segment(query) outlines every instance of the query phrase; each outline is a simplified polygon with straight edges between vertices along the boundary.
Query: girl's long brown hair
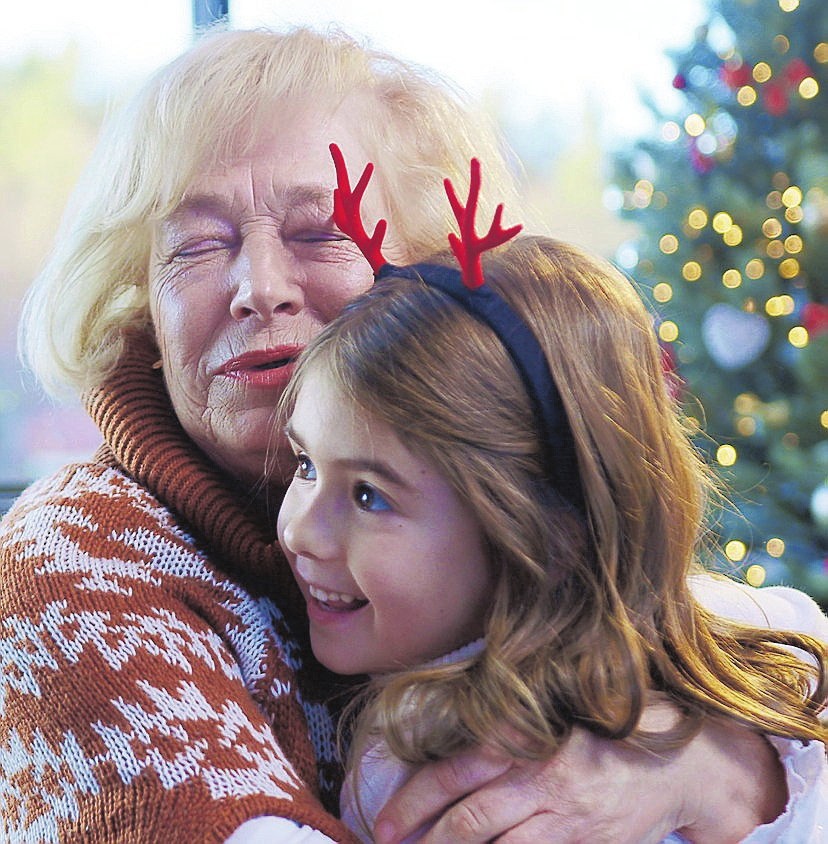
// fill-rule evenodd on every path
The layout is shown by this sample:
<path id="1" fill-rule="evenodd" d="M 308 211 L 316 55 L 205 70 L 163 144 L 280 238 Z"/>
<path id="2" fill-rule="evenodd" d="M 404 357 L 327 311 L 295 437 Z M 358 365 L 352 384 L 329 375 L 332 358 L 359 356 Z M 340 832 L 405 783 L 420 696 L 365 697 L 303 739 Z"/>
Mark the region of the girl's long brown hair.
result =
<path id="1" fill-rule="evenodd" d="M 306 373 L 321 367 L 354 406 L 398 430 L 409 448 L 435 462 L 454 489 L 474 507 L 488 541 L 496 584 L 486 624 L 484 653 L 455 664 L 412 668 L 376 680 L 363 723 L 378 727 L 397 757 L 414 763 L 447 756 L 472 743 L 494 744 L 522 757 L 553 754 L 575 724 L 655 751 L 688 742 L 707 716 L 730 718 L 763 733 L 805 740 L 827 738 L 820 716 L 828 691 L 825 646 L 808 636 L 738 624 L 712 615 L 694 599 L 689 582 L 704 556 L 705 520 L 717 490 L 667 389 L 651 317 L 630 282 L 613 267 L 553 239 L 525 237 L 484 259 L 485 277 L 533 329 L 544 348 L 570 419 L 586 503 L 586 517 L 566 504 L 544 481 L 545 469 L 556 450 L 539 441 L 529 400 L 508 355 L 489 329 L 441 294 L 421 283 L 394 279 L 379 285 L 351 305 L 306 351 L 283 407 L 288 413 Z M 678 711 L 671 728 L 651 734 L 639 726 L 646 706 L 666 698 Z M 357 727 L 354 752 L 359 754 L 370 737 Z"/>

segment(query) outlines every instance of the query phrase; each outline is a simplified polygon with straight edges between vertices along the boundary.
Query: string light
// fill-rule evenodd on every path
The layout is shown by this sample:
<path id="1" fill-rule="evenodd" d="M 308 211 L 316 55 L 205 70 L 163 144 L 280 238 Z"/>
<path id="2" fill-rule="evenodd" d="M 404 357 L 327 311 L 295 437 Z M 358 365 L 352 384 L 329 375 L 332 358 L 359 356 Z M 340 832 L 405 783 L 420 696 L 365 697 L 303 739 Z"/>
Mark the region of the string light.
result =
<path id="1" fill-rule="evenodd" d="M 820 415 L 820 423 L 824 428 L 828 429 L 828 410 L 824 410 Z"/>
<path id="2" fill-rule="evenodd" d="M 747 85 L 739 88 L 736 97 L 738 103 L 743 106 L 747 107 L 753 105 L 757 99 L 757 95 L 756 90 L 751 86 Z"/>
<path id="3" fill-rule="evenodd" d="M 702 271 L 700 264 L 695 261 L 689 261 L 682 267 L 682 274 L 685 280 L 692 282 L 698 281 L 701 277 Z"/>
<path id="4" fill-rule="evenodd" d="M 782 206 L 781 192 L 777 190 L 773 190 L 767 195 L 766 202 L 767 206 L 772 210 L 779 210 Z"/>
<path id="5" fill-rule="evenodd" d="M 799 261 L 795 258 L 787 258 L 779 264 L 779 273 L 782 278 L 789 280 L 794 278 L 799 274 L 800 270 Z"/>
<path id="6" fill-rule="evenodd" d="M 754 412 L 759 407 L 761 403 L 757 396 L 752 393 L 743 393 L 738 395 L 734 401 L 734 408 L 738 413 L 747 414 Z"/>
<path id="7" fill-rule="evenodd" d="M 797 205 L 786 209 L 785 213 L 785 217 L 788 222 L 795 224 L 801 222 L 804 218 L 804 213 L 801 207 Z"/>
<path id="8" fill-rule="evenodd" d="M 802 251 L 803 245 L 802 238 L 798 235 L 789 235 L 784 242 L 784 246 L 786 251 L 791 254 L 797 254 Z"/>
<path id="9" fill-rule="evenodd" d="M 764 274 L 765 269 L 763 261 L 758 258 L 754 258 L 749 260 L 745 268 L 745 273 L 750 279 L 755 280 L 761 278 Z"/>
<path id="10" fill-rule="evenodd" d="M 705 119 L 697 113 L 692 113 L 685 118 L 684 125 L 685 130 L 690 136 L 695 137 L 702 135 L 706 127 Z"/>
<path id="11" fill-rule="evenodd" d="M 779 259 L 783 257 L 784 253 L 784 246 L 782 242 L 778 240 L 773 240 L 768 243 L 766 250 L 768 256 L 773 259 Z"/>
<path id="12" fill-rule="evenodd" d="M 730 540 L 725 546 L 725 553 L 728 559 L 734 562 L 740 562 L 746 556 L 747 550 L 745 543 L 739 540 Z"/>
<path id="13" fill-rule="evenodd" d="M 708 219 L 707 212 L 701 208 L 694 208 L 688 215 L 687 220 L 688 224 L 692 229 L 701 230 L 707 225 Z"/>
<path id="14" fill-rule="evenodd" d="M 743 236 L 743 232 L 740 226 L 735 224 L 730 227 L 730 229 L 723 234 L 723 241 L 729 246 L 737 246 L 742 242 Z"/>
<path id="15" fill-rule="evenodd" d="M 673 254 L 678 250 L 679 244 L 678 238 L 672 234 L 665 234 L 660 238 L 659 245 L 660 251 L 665 254 Z"/>
<path id="16" fill-rule="evenodd" d="M 796 348 L 803 348 L 808 345 L 809 339 L 808 331 L 802 326 L 794 326 L 788 333 L 788 340 L 790 344 Z"/>
<path id="17" fill-rule="evenodd" d="M 828 63 L 828 42 L 820 42 L 814 49 L 813 54 L 816 61 L 820 63 Z"/>
<path id="18" fill-rule="evenodd" d="M 673 296 L 673 290 L 670 284 L 663 282 L 659 282 L 653 289 L 653 298 L 658 302 L 663 304 L 671 300 Z"/>
<path id="19" fill-rule="evenodd" d="M 674 142 L 679 139 L 681 132 L 680 126 L 674 121 L 666 121 L 661 128 L 661 136 L 664 141 L 669 143 Z"/>
<path id="20" fill-rule="evenodd" d="M 660 324 L 658 331 L 659 338 L 664 342 L 673 342 L 678 339 L 679 335 L 678 327 L 676 323 L 670 320 L 666 320 Z"/>
<path id="21" fill-rule="evenodd" d="M 797 9 L 799 5 L 799 0 L 779 0 L 779 5 L 780 9 L 784 12 L 791 12 Z"/>
<path id="22" fill-rule="evenodd" d="M 799 206 L 802 201 L 802 192 L 800 188 L 794 185 L 786 188 L 782 194 L 782 201 L 785 206 L 789 208 Z"/>
<path id="23" fill-rule="evenodd" d="M 766 543 L 766 550 L 769 555 L 775 558 L 781 557 L 785 551 L 785 543 L 780 537 L 772 537 Z"/>
<path id="24" fill-rule="evenodd" d="M 735 269 L 728 269 L 723 273 L 722 280 L 723 286 L 729 289 L 734 289 L 739 287 L 742 282 L 742 277 L 740 272 Z"/>
<path id="25" fill-rule="evenodd" d="M 741 436 L 748 437 L 752 436 L 755 434 L 757 427 L 756 420 L 750 416 L 745 416 L 737 418 L 736 429 Z"/>
<path id="26" fill-rule="evenodd" d="M 766 579 L 766 571 L 764 567 L 758 564 L 753 564 L 745 571 L 745 579 L 750 586 L 757 587 L 761 587 L 764 583 Z"/>
<path id="27" fill-rule="evenodd" d="M 817 80 L 812 77 L 807 77 L 800 82 L 798 89 L 800 96 L 804 99 L 813 99 L 819 92 L 819 86 Z"/>
<path id="28" fill-rule="evenodd" d="M 732 466 L 736 463 L 738 455 L 736 450 L 732 445 L 726 444 L 718 447 L 716 454 L 716 459 L 719 464 L 726 467 Z"/>
<path id="29" fill-rule="evenodd" d="M 766 83 L 772 76 L 772 70 L 766 62 L 758 62 L 754 67 L 752 73 L 754 80 L 759 83 Z"/>
<path id="30" fill-rule="evenodd" d="M 762 231 L 765 236 L 769 238 L 777 238 L 782 232 L 782 226 L 779 220 L 775 218 L 767 218 L 762 225 Z"/>

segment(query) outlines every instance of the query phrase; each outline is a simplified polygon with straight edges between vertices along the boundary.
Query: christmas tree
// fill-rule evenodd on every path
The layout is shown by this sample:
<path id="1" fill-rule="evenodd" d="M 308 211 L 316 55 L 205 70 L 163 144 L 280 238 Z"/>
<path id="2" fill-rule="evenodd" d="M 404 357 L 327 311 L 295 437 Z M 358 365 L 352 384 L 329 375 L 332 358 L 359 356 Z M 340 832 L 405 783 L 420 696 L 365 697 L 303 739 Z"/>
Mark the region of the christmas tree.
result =
<path id="1" fill-rule="evenodd" d="M 817 0 L 712 0 L 707 21 L 687 49 L 670 55 L 675 64 L 674 86 L 680 103 L 672 113 L 649 102 L 658 123 L 657 137 L 640 140 L 617 156 L 615 178 L 622 215 L 638 223 L 640 233 L 621 263 L 633 274 L 653 307 L 666 358 L 674 364 L 681 397 L 691 423 L 698 428 L 698 443 L 729 486 L 731 503 L 717 524 L 723 565 L 753 583 L 781 583 L 798 586 L 828 607 L 828 191 L 828 2 Z"/>

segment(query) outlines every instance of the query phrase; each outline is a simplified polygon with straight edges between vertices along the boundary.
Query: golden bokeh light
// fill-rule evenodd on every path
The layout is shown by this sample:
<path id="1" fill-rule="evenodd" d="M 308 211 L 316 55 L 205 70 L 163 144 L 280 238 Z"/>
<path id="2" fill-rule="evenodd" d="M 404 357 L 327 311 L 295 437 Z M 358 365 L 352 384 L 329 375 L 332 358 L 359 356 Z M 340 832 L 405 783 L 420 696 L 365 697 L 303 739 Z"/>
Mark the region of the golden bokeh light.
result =
<path id="1" fill-rule="evenodd" d="M 764 274 L 765 269 L 764 262 L 758 258 L 754 258 L 749 260 L 745 268 L 745 275 L 754 280 L 761 278 Z"/>
<path id="2" fill-rule="evenodd" d="M 719 464 L 726 467 L 732 466 L 736 463 L 738 455 L 736 449 L 731 445 L 725 444 L 718 447 L 716 454 L 716 459 Z"/>
<path id="3" fill-rule="evenodd" d="M 718 233 L 722 234 L 728 231 L 733 225 L 733 221 L 731 215 L 726 212 L 721 211 L 714 214 L 711 224 L 713 229 Z"/>
<path id="4" fill-rule="evenodd" d="M 764 583 L 766 579 L 766 571 L 764 567 L 758 564 L 752 564 L 747 569 L 745 573 L 745 580 L 750 586 L 757 587 L 761 587 Z M 738 559 L 743 559 L 744 555 Z"/>
<path id="5" fill-rule="evenodd" d="M 730 229 L 723 234 L 723 239 L 726 244 L 730 246 L 735 246 L 741 244 L 743 237 L 743 232 L 740 226 L 733 224 Z"/>
<path id="6" fill-rule="evenodd" d="M 793 185 L 784 190 L 782 197 L 782 202 L 786 207 L 791 208 L 800 205 L 802 201 L 802 190 L 797 186 Z"/>
<path id="7" fill-rule="evenodd" d="M 746 107 L 753 105 L 757 99 L 757 95 L 756 90 L 751 86 L 747 85 L 739 88 L 736 97 L 739 104 Z"/>
<path id="8" fill-rule="evenodd" d="M 772 217 L 765 220 L 762 225 L 762 231 L 765 236 L 769 238 L 777 238 L 782 232 L 782 223 L 777 219 Z"/>
<path id="9" fill-rule="evenodd" d="M 753 69 L 752 74 L 755 81 L 761 84 L 767 82 L 772 76 L 772 68 L 765 62 L 758 62 Z"/>
<path id="10" fill-rule="evenodd" d="M 678 339 L 679 333 L 678 327 L 676 323 L 670 320 L 666 320 L 660 324 L 658 331 L 659 338 L 665 342 L 673 342 Z"/>
<path id="11" fill-rule="evenodd" d="M 659 247 L 662 253 L 667 254 L 673 254 L 678 250 L 679 244 L 678 238 L 672 234 L 664 234 L 659 241 Z"/>
<path id="12" fill-rule="evenodd" d="M 707 224 L 708 220 L 708 214 L 703 208 L 694 208 L 688 215 L 687 220 L 688 224 L 691 228 L 699 230 L 704 228 Z"/>
<path id="13" fill-rule="evenodd" d="M 786 251 L 791 254 L 797 254 L 803 250 L 803 242 L 801 236 L 797 235 L 789 235 L 784 242 L 784 246 Z"/>
<path id="14" fill-rule="evenodd" d="M 785 543 L 780 537 L 771 537 L 766 543 L 766 550 L 769 555 L 775 558 L 781 557 L 785 551 Z"/>
<path id="15" fill-rule="evenodd" d="M 747 553 L 747 547 L 745 543 L 739 540 L 730 540 L 725 546 L 724 551 L 728 559 L 734 562 L 739 562 L 744 559 Z"/>
<path id="16" fill-rule="evenodd" d="M 819 85 L 816 79 L 812 77 L 807 77 L 800 82 L 798 90 L 800 95 L 803 99 L 813 99 L 819 92 Z"/>
<path id="17" fill-rule="evenodd" d="M 779 264 L 779 273 L 782 278 L 790 280 L 799 275 L 800 269 L 799 261 L 795 258 L 787 258 Z"/>
<path id="18" fill-rule="evenodd" d="M 653 289 L 653 298 L 660 303 L 665 303 L 671 300 L 673 296 L 673 290 L 671 285 L 665 282 L 659 282 Z"/>
<path id="19" fill-rule="evenodd" d="M 803 348 L 807 346 L 809 341 L 809 337 L 807 329 L 802 326 L 794 326 L 788 333 L 788 340 L 793 347 L 798 348 Z"/>
<path id="20" fill-rule="evenodd" d="M 697 281 L 701 278 L 702 272 L 700 264 L 695 261 L 689 261 L 682 267 L 682 274 L 685 280 L 692 282 Z"/>
<path id="21" fill-rule="evenodd" d="M 742 282 L 742 277 L 740 272 L 736 269 L 731 268 L 724 272 L 722 278 L 722 285 L 729 289 L 734 289 L 739 287 Z"/>
<path id="22" fill-rule="evenodd" d="M 692 113 L 684 119 L 684 126 L 686 133 L 693 137 L 698 137 L 706 130 L 706 123 L 703 117 L 697 113 Z"/>

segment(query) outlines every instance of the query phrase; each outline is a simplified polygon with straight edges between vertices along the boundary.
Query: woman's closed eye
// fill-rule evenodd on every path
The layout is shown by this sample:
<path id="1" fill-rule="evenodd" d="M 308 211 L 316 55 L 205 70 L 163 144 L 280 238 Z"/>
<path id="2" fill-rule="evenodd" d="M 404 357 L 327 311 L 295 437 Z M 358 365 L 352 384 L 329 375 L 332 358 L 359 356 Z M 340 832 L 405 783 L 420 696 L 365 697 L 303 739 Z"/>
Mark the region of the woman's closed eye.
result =
<path id="1" fill-rule="evenodd" d="M 393 509 L 388 502 L 372 485 L 365 482 L 360 482 L 355 485 L 353 492 L 353 497 L 356 504 L 359 509 L 371 512 L 387 511 Z"/>

